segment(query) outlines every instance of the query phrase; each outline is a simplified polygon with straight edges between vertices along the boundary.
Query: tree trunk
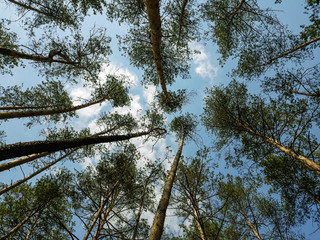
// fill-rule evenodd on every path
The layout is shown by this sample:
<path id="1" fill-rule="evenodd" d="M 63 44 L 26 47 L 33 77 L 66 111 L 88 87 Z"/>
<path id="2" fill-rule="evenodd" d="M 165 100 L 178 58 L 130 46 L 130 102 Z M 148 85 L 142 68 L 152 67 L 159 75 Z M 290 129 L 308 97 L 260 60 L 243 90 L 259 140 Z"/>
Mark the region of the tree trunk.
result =
<path id="1" fill-rule="evenodd" d="M 80 105 L 67 108 L 57 109 L 50 109 L 36 110 L 20 111 L 16 111 L 0 112 L 0 119 L 10 119 L 15 118 L 32 117 L 50 115 L 72 112 L 78 110 L 91 106 L 95 104 L 100 103 L 107 99 L 108 98 L 103 98 L 83 104 Z"/>
<path id="2" fill-rule="evenodd" d="M 30 215 L 25 218 L 18 224 L 7 233 L 0 238 L 0 240 L 4 240 L 9 238 L 8 237 L 15 233 L 17 231 L 18 231 L 21 226 L 29 220 L 32 216 L 38 212 L 37 210 L 34 210 Z"/>
<path id="3" fill-rule="evenodd" d="M 76 150 L 77 149 L 73 150 L 61 157 L 50 163 L 44 167 L 38 170 L 26 177 L 2 189 L 0 189 L 0 195 L 7 192 L 12 189 L 27 181 L 33 177 L 44 171 L 54 165 L 58 162 L 60 161 L 71 154 L 76 151 Z"/>
<path id="4" fill-rule="evenodd" d="M 83 240 L 87 240 L 95 224 L 100 216 L 101 216 L 103 209 L 108 202 L 110 197 L 111 196 L 118 185 L 119 183 L 119 179 L 114 185 L 112 189 L 109 192 L 106 197 L 103 203 L 102 203 L 95 216 L 86 233 L 83 239 Z"/>
<path id="5" fill-rule="evenodd" d="M 160 8 L 160 0 L 144 0 L 144 2 L 146 9 L 150 26 L 151 44 L 152 45 L 153 57 L 155 62 L 155 66 L 157 70 L 158 75 L 160 84 L 166 101 L 169 104 L 170 100 L 167 90 L 162 61 L 161 46 L 161 40 L 162 36 L 161 29 Z"/>
<path id="6" fill-rule="evenodd" d="M 114 202 L 119 194 L 119 190 L 115 195 L 115 196 L 112 200 L 111 204 L 109 206 L 106 210 L 102 220 L 99 224 L 99 225 L 94 235 L 92 240 L 97 240 L 99 236 L 104 224 L 106 223 L 107 219 L 107 218 L 109 214 L 113 208 L 114 206 Z"/>
<path id="7" fill-rule="evenodd" d="M 47 141 L 35 141 L 29 142 L 17 143 L 6 145 L 0 147 L 0 160 L 2 160 L 33 154 L 45 152 L 53 152 L 73 148 L 91 145 L 92 144 L 105 143 L 129 140 L 129 139 L 147 135 L 156 130 L 160 130 L 159 128 L 155 128 L 150 130 L 141 132 L 133 133 L 125 135 L 103 136 L 91 136 L 72 139 L 65 140 Z"/>
<path id="8" fill-rule="evenodd" d="M 234 18 L 238 13 L 240 9 L 245 2 L 245 0 L 241 0 L 237 6 L 236 7 L 236 8 L 232 14 L 228 24 L 229 25 L 231 24 Z"/>
<path id="9" fill-rule="evenodd" d="M 142 212 L 144 201 L 144 199 L 146 191 L 149 181 L 152 176 L 153 172 L 154 173 L 153 169 L 147 179 L 143 189 L 143 191 L 140 201 L 138 212 L 135 223 L 135 225 L 133 233 L 132 240 L 135 240 L 137 235 L 139 222 L 140 222 L 140 219 Z"/>
<path id="10" fill-rule="evenodd" d="M 265 141 L 267 143 L 268 143 L 277 148 L 286 154 L 292 157 L 297 160 L 301 163 L 306 167 L 312 171 L 316 174 L 320 175 L 320 165 L 306 157 L 296 153 L 292 150 L 284 146 L 277 141 L 260 133 L 255 131 L 249 127 L 243 124 L 238 121 L 234 120 L 235 123 L 239 126 L 243 128 L 248 132 L 259 137 Z"/>
<path id="11" fill-rule="evenodd" d="M 153 224 L 151 228 L 148 240 L 160 240 L 163 230 L 166 215 L 166 211 L 168 206 L 171 194 L 171 192 L 173 184 L 175 178 L 178 165 L 182 152 L 182 150 L 184 142 L 184 138 L 185 136 L 183 130 L 182 133 L 180 144 L 176 155 L 172 165 L 171 168 L 169 175 L 165 184 L 161 199 L 160 200 L 154 219 Z"/>
<path id="12" fill-rule="evenodd" d="M 64 55 L 59 51 L 53 51 L 55 50 L 50 51 L 48 56 L 46 57 L 38 55 L 26 54 L 28 53 L 21 52 L 11 49 L 0 47 L 0 55 L 10 56 L 10 57 L 22 59 L 32 60 L 38 62 L 58 63 L 73 65 L 77 65 L 79 63 L 73 62 L 65 55 Z M 54 55 L 55 57 L 56 55 L 59 56 L 65 60 L 63 60 L 53 59 Z"/>
<path id="13" fill-rule="evenodd" d="M 240 211 L 240 212 L 246 220 L 251 230 L 254 234 L 255 236 L 258 240 L 262 240 L 262 239 L 258 232 L 253 225 L 246 214 L 241 210 Z"/>
<path id="14" fill-rule="evenodd" d="M 32 232 L 34 228 L 34 226 L 35 226 L 37 222 L 40 217 L 40 214 L 38 214 L 32 224 L 29 230 L 25 239 L 25 240 L 29 240 Z"/>
<path id="15" fill-rule="evenodd" d="M 200 236 L 202 240 L 206 240 L 205 232 L 204 231 L 203 224 L 199 216 L 197 209 L 195 207 L 191 208 L 193 209 L 193 212 L 195 217 L 197 228 L 199 232 Z"/>
<path id="16" fill-rule="evenodd" d="M 320 40 L 320 36 L 317 37 L 312 39 L 300 45 L 298 45 L 298 46 L 283 53 L 271 59 L 266 63 L 261 65 L 261 66 L 265 66 L 270 64 L 276 60 L 286 56 L 292 53 L 309 45 Z"/>
<path id="17" fill-rule="evenodd" d="M 12 168 L 34 160 L 48 155 L 51 153 L 49 152 L 42 152 L 44 153 L 33 154 L 29 156 L 28 156 L 13 160 L 12 161 L 1 164 L 0 165 L 0 172 L 11 169 Z"/>

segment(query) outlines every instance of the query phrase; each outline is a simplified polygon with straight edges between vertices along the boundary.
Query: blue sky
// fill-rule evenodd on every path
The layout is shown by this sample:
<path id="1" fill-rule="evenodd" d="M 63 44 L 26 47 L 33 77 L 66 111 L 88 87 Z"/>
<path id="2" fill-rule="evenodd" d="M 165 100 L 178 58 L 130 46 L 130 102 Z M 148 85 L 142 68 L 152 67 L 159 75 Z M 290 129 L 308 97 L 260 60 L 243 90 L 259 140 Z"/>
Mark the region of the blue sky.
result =
<path id="1" fill-rule="evenodd" d="M 194 56 L 190 71 L 191 79 L 176 79 L 176 83 L 168 87 L 171 90 L 184 88 L 190 91 L 196 91 L 196 95 L 192 97 L 189 104 L 185 106 L 183 111 L 200 115 L 202 112 L 204 92 L 205 88 L 218 84 L 226 84 L 231 80 L 226 75 L 234 66 L 235 61 L 229 60 L 223 68 L 219 66 L 217 58 L 219 57 L 216 46 L 211 43 L 197 42 L 191 42 L 190 47 L 202 53 Z M 108 23 L 103 16 L 94 16 L 85 21 L 84 30 L 88 29 L 95 24 L 97 26 L 102 25 L 107 27 L 107 35 L 112 37 L 111 46 L 113 53 L 110 57 L 110 64 L 101 72 L 101 76 L 107 73 L 126 74 L 132 83 L 130 93 L 132 101 L 130 106 L 117 109 L 111 109 L 111 112 L 116 110 L 123 113 L 129 112 L 138 117 L 140 113 L 146 110 L 151 102 L 156 89 L 154 86 L 142 87 L 140 81 L 142 78 L 142 71 L 130 65 L 128 58 L 122 56 L 118 49 L 116 34 L 122 34 L 126 32 L 126 28 L 125 24 L 120 26 L 116 23 Z M 278 10 L 277 14 L 282 21 L 288 24 L 290 29 L 294 31 L 299 32 L 298 26 L 305 23 L 308 19 L 303 13 L 303 1 L 283 0 L 282 4 L 274 5 L 274 1 L 258 1 L 263 5 L 271 5 Z M 41 139 L 39 132 L 43 127 L 38 125 L 29 129 L 23 125 L 24 120 L 11 120 L 8 122 L 3 122 L 0 128 L 7 132 L 7 143 L 11 143 L 21 141 L 28 141 Z M 0 76 L 0 84 L 3 86 L 19 84 L 23 83 L 25 87 L 41 82 L 42 78 L 38 76 L 37 70 L 31 67 L 29 63 L 25 62 L 27 68 L 18 68 L 14 69 L 13 76 L 3 75 Z M 139 138 L 132 141 L 137 145 L 141 153 L 151 159 L 163 158 L 166 146 L 171 146 L 174 153 L 179 145 L 171 135 L 159 141 L 153 150 L 153 143 L 143 143 Z M 98 131 L 95 121 L 101 112 L 110 109 L 110 104 L 102 104 L 93 106 L 83 110 L 78 111 L 79 118 L 71 120 L 77 130 L 87 126 L 93 131 Z M 22 177 L 30 171 L 27 167 L 23 167 L 23 173 L 20 167 L 1 173 L 0 178 L 0 182 L 10 182 Z M 76 103 L 79 97 L 90 97 L 89 90 L 81 85 L 77 86 L 65 85 Z M 12 20 L 19 18 L 12 13 L 14 13 L 13 9 L 5 7 L 2 1 L 0 4 L 0 16 L 9 18 Z M 316 240 L 320 238 L 320 233 L 309 234 L 315 230 L 313 224 L 309 224 L 302 229 L 310 240 Z M 213 138 L 206 133 L 200 126 L 199 133 L 202 138 L 202 143 L 208 146 L 211 145 Z M 194 143 L 189 143 L 184 150 L 184 156 L 191 156 L 195 154 L 197 147 Z M 91 164 L 95 164 L 96 159 L 86 159 L 83 163 L 77 166 L 73 165 L 67 165 L 71 168 L 75 167 L 80 169 Z M 168 225 L 177 226 L 177 218 L 168 218 L 166 222 Z M 14 30 L 18 32 L 23 31 L 14 23 Z M 224 170 L 222 163 L 221 171 L 226 172 L 233 172 L 234 170 Z M 259 83 L 255 83 L 252 85 L 259 85 Z M 170 115 L 168 122 L 172 117 Z M 215 158 L 216 154 L 212 153 Z"/>

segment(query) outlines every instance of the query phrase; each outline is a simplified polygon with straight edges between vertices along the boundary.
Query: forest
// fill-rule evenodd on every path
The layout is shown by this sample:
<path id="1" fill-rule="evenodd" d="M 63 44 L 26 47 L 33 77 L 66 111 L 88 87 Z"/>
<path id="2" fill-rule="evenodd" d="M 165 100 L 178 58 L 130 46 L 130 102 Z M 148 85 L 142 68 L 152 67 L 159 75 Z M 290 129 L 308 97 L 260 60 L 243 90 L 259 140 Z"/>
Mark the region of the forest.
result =
<path id="1" fill-rule="evenodd" d="M 0 0 L 0 239 L 29 240 L 101 239 L 142 240 L 320 240 L 320 43 L 320 0 L 291 1 L 285 0 L 90 0 Z"/>

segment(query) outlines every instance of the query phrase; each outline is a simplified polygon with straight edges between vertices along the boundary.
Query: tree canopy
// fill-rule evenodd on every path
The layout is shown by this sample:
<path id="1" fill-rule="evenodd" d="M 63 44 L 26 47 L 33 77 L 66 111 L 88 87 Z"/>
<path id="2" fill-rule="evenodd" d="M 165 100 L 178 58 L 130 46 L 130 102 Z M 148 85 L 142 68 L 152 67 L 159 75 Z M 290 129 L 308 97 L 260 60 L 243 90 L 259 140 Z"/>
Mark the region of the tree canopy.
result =
<path id="1" fill-rule="evenodd" d="M 204 240 L 247 239 L 318 239 L 320 235 L 319 189 L 320 165 L 319 133 L 320 121 L 319 57 L 320 35 L 319 0 L 306 0 L 298 6 L 281 0 L 265 2 L 256 0 L 126 0 L 62 0 L 53 1 L 25 0 L 1 0 L 0 40 L 0 239 L 198 239 Z"/>

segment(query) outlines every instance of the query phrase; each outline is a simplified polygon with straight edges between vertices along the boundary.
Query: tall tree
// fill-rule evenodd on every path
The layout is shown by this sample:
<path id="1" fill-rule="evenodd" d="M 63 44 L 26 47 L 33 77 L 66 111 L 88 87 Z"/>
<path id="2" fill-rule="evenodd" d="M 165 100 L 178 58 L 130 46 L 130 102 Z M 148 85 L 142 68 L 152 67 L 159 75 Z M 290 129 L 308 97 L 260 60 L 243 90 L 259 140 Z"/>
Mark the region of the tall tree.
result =
<path id="1" fill-rule="evenodd" d="M 190 113 L 185 116 L 181 116 L 174 119 L 171 124 L 171 131 L 176 132 L 177 139 L 180 139 L 180 143 L 169 173 L 169 174 L 165 183 L 161 198 L 158 205 L 148 239 L 153 240 L 160 239 L 163 231 L 166 213 L 168 207 L 172 189 L 176 174 L 179 162 L 181 158 L 183 146 L 184 144 L 185 138 L 191 137 L 195 130 L 196 126 L 195 121 L 194 123 L 194 118 Z"/>
<path id="2" fill-rule="evenodd" d="M 206 99 L 205 113 L 203 116 L 203 121 L 208 130 L 219 135 L 222 146 L 232 139 L 239 140 L 242 146 L 237 150 L 248 155 L 254 160 L 259 160 L 259 156 L 263 156 L 267 155 L 269 151 L 273 152 L 277 150 L 295 159 L 307 168 L 320 176 L 320 166 L 317 159 L 312 156 L 319 146 L 316 139 L 309 133 L 313 123 L 318 123 L 318 106 L 309 106 L 307 101 L 291 99 L 291 102 L 281 96 L 275 100 L 271 99 L 267 102 L 259 97 L 248 94 L 245 85 L 232 81 L 229 86 L 224 88 L 216 87 L 208 91 L 209 95 Z"/>
<path id="3" fill-rule="evenodd" d="M 69 233 L 72 232 L 72 215 L 68 198 L 68 193 L 70 193 L 70 187 L 69 183 L 70 179 L 70 174 L 63 170 L 61 173 L 55 176 L 46 176 L 41 178 L 34 186 L 25 184 L 22 185 L 14 189 L 10 194 L 6 194 L 1 200 L 0 204 L 1 218 L 2 223 L 0 228 L 2 239 L 7 239 L 7 237 L 11 236 L 15 238 L 32 238 L 39 239 L 43 238 L 52 239 L 64 239 L 70 237 Z"/>

